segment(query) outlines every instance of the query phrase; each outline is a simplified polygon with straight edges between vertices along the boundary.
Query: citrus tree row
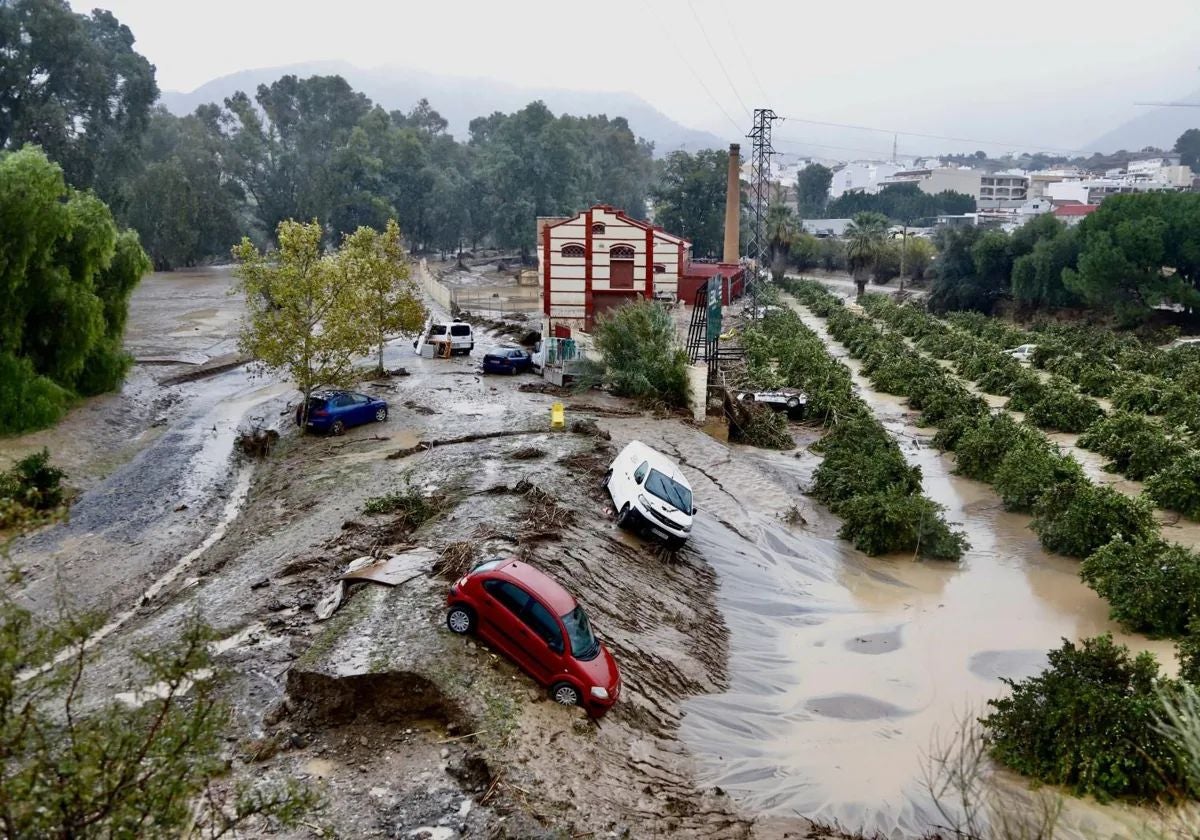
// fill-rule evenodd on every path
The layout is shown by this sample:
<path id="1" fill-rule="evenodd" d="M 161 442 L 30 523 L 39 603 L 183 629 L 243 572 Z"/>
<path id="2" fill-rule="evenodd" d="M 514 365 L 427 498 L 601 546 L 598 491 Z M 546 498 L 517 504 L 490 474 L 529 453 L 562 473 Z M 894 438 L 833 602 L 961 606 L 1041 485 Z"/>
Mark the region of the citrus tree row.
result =
<path id="1" fill-rule="evenodd" d="M 1051 379 L 1047 382 L 1002 351 L 1014 328 L 1004 324 L 980 325 L 975 317 L 953 317 L 961 326 L 950 325 L 911 305 L 899 305 L 882 296 L 871 295 L 863 303 L 868 312 L 914 340 L 923 351 L 950 361 L 961 376 L 974 381 L 982 391 L 1009 398 L 1006 409 L 1024 411 L 1026 420 L 1043 429 L 1080 433 L 1077 445 L 1109 458 L 1105 468 L 1133 480 L 1146 482 L 1146 493 L 1155 504 L 1193 519 L 1200 519 L 1200 455 L 1195 446 L 1200 439 L 1189 431 L 1187 418 L 1169 412 L 1161 419 L 1147 416 L 1144 406 L 1129 389 L 1113 401 L 1115 410 L 1107 416 L 1095 400 L 1076 392 L 1070 379 L 1060 375 L 1063 357 L 1051 358 Z M 1178 386 L 1162 386 L 1155 393 L 1179 394 Z M 1142 387 L 1151 378 L 1146 374 L 1136 374 Z M 1200 396 L 1192 394 L 1180 404 L 1200 401 Z M 1087 378 L 1080 379 L 1080 390 L 1086 390 Z"/>
<path id="2" fill-rule="evenodd" d="M 1186 773 L 1178 746 L 1156 725 L 1162 695 L 1181 691 L 1183 683 L 1200 677 L 1200 635 L 1195 620 L 1200 613 L 1200 555 L 1160 540 L 1148 500 L 1129 497 L 1088 480 L 1076 460 L 1064 455 L 1041 431 L 1002 412 L 996 413 L 940 365 L 913 349 L 900 337 L 845 309 L 840 300 L 815 283 L 787 282 L 788 289 L 825 320 L 831 335 L 862 361 L 862 371 L 879 390 L 907 397 L 911 406 L 922 411 L 921 422 L 939 426 L 933 443 L 955 453 L 957 473 L 992 484 L 1007 509 L 1032 513 L 1032 526 L 1046 550 L 1082 558 L 1082 577 L 1111 604 L 1114 618 L 1136 629 L 1180 637 L 1181 680 L 1168 679 L 1150 654 L 1133 655 L 1105 635 L 1076 645 L 1068 641 L 1050 655 L 1050 666 L 1044 673 L 1023 681 L 1009 681 L 1011 696 L 989 702 L 993 711 L 982 719 L 992 755 L 1017 771 L 1099 797 L 1197 796 L 1198 789 Z"/>
<path id="3" fill-rule="evenodd" d="M 792 312 L 773 312 L 744 336 L 749 384 L 762 388 L 788 386 L 804 390 L 809 397 L 808 412 L 830 430 L 814 448 L 824 457 L 815 473 L 811 495 L 844 520 L 839 535 L 870 556 L 905 551 L 933 559 L 958 559 L 968 546 L 962 534 L 951 529 L 942 517 L 942 508 L 922 493 L 920 467 L 908 465 L 898 445 L 853 390 L 850 372 L 844 365 L 830 357 L 821 339 Z"/>

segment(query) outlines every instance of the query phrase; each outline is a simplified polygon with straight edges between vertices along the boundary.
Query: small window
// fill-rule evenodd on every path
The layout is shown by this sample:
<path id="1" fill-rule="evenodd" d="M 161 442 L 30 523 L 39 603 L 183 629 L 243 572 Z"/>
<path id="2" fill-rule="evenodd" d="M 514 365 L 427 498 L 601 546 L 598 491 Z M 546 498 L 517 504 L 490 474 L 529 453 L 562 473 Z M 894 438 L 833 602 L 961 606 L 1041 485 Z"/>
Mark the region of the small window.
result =
<path id="1" fill-rule="evenodd" d="M 634 478 L 640 485 L 649 470 L 649 466 L 648 461 L 643 463 L 634 471 Z"/>
<path id="2" fill-rule="evenodd" d="M 530 596 L 519 587 L 507 581 L 497 580 L 489 580 L 484 582 L 484 587 L 487 592 L 515 615 L 520 615 L 530 600 Z"/>
<path id="3" fill-rule="evenodd" d="M 629 260 L 634 259 L 635 252 L 633 248 L 627 245 L 619 245 L 613 247 L 610 251 L 610 259 Z"/>
<path id="4" fill-rule="evenodd" d="M 585 254 L 584 246 L 579 244 L 570 244 L 562 246 L 561 253 L 564 258 L 584 258 Z"/>
<path id="5" fill-rule="evenodd" d="M 605 233 L 606 227 L 604 223 L 597 222 L 592 224 L 591 231 L 593 235 L 602 235 Z"/>
<path id="6" fill-rule="evenodd" d="M 355 395 L 350 395 L 350 399 L 356 404 L 360 405 L 364 405 L 370 402 L 370 398 L 364 395 L 358 394 L 353 394 Z"/>
<path id="7" fill-rule="evenodd" d="M 653 274 L 662 274 L 666 273 L 666 268 L 664 264 L 659 264 L 655 263 L 653 269 Z"/>
<path id="8" fill-rule="evenodd" d="M 522 616 L 522 620 L 556 653 L 562 653 L 564 649 L 562 632 L 557 622 L 550 612 L 538 601 L 531 599 L 525 612 Z"/>

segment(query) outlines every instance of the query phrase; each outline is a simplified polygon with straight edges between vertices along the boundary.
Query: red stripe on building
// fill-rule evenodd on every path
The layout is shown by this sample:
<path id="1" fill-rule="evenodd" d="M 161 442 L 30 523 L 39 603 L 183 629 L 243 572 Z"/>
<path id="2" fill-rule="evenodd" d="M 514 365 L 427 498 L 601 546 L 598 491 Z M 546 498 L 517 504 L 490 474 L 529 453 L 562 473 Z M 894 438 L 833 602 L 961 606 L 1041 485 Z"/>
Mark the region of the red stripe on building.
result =
<path id="1" fill-rule="evenodd" d="M 551 246 L 550 225 L 543 226 L 543 250 L 544 290 L 544 314 L 549 318 L 551 311 Z"/>
<path id="2" fill-rule="evenodd" d="M 654 230 L 649 228 L 646 232 L 646 238 L 645 297 L 648 299 L 653 299 L 654 287 L 653 285 L 654 281 Z"/>
<path id="3" fill-rule="evenodd" d="M 586 322 L 590 328 L 593 312 L 593 294 L 592 290 L 593 274 L 593 236 L 592 231 L 593 211 L 590 207 L 586 212 L 585 227 L 585 295 L 584 310 Z"/>

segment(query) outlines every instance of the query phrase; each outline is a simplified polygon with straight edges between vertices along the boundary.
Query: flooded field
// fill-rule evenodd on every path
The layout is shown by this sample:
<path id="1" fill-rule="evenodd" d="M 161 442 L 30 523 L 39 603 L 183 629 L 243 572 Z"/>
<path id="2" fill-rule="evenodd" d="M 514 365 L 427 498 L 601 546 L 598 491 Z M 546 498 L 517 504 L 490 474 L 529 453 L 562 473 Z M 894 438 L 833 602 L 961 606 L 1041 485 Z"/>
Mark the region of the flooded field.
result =
<path id="1" fill-rule="evenodd" d="M 960 563 L 915 561 L 907 557 L 868 559 L 835 537 L 835 522 L 789 527 L 747 497 L 750 522 L 738 529 L 749 539 L 731 542 L 725 530 L 703 527 L 693 540 L 717 570 L 721 584 L 718 600 L 730 628 L 729 692 L 690 700 L 682 730 L 684 739 L 701 758 L 705 779 L 729 791 L 754 811 L 783 815 L 802 814 L 853 829 L 899 837 L 923 833 L 940 820 L 923 781 L 934 742 L 949 736 L 957 721 L 983 712 L 987 700 L 1005 692 L 1000 677 L 1020 679 L 1044 668 L 1046 651 L 1062 642 L 1107 632 L 1136 650 L 1150 650 L 1172 670 L 1173 645 L 1127 634 L 1107 618 L 1107 605 L 1078 579 L 1078 561 L 1046 554 L 1028 527 L 1029 517 L 1006 512 L 988 486 L 952 475 L 952 460 L 929 446 L 933 430 L 917 428 L 898 398 L 873 391 L 841 348 L 824 333 L 819 319 L 804 317 L 854 371 L 861 394 L 924 476 L 924 492 L 947 508 L 946 518 L 964 530 L 972 545 Z M 1068 805 L 1066 823 L 1118 837 L 1148 817 L 1136 810 L 1075 803 Z M 734 448 L 730 458 L 760 463 L 764 473 L 787 477 L 777 492 L 795 497 L 792 481 L 805 484 L 809 474 L 792 455 Z"/>

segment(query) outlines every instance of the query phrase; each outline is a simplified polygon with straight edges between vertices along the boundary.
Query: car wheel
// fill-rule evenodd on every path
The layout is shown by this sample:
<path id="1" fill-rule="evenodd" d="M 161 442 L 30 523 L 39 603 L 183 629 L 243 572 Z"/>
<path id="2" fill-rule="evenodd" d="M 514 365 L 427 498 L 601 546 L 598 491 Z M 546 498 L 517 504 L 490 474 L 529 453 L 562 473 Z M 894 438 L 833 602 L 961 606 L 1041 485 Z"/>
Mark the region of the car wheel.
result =
<path id="1" fill-rule="evenodd" d="M 464 606 L 454 606 L 448 610 L 446 621 L 447 627 L 453 632 L 460 635 L 464 635 L 468 634 L 474 630 L 475 622 L 475 617 L 472 611 L 468 608 Z"/>
<path id="2" fill-rule="evenodd" d="M 513 376 L 517 375 L 518 371 L 516 366 L 515 365 L 510 368 L 509 373 L 512 377 Z"/>
<path id="3" fill-rule="evenodd" d="M 550 694 L 555 703 L 564 706 L 574 706 L 579 705 L 580 695 L 577 689 L 571 684 L 564 682 L 560 682 L 551 687 Z"/>
<path id="4" fill-rule="evenodd" d="M 679 551 L 686 543 L 686 539 L 677 537 L 671 537 L 667 539 L 665 544 L 668 549 L 672 551 Z"/>
<path id="5" fill-rule="evenodd" d="M 787 407 L 790 409 L 796 409 L 799 405 L 799 398 L 794 397 L 787 400 Z"/>
<path id="6" fill-rule="evenodd" d="M 378 422 L 383 422 L 387 420 L 388 414 L 388 409 L 385 407 L 380 407 L 375 413 L 375 420 Z"/>
<path id="7" fill-rule="evenodd" d="M 619 512 L 616 519 L 617 524 L 619 527 L 626 528 L 630 526 L 632 518 L 632 514 L 630 506 L 627 502 Z"/>
<path id="8" fill-rule="evenodd" d="M 344 434 L 346 429 L 344 422 L 341 420 L 335 420 L 330 427 L 330 433 L 335 436 L 340 436 Z"/>

